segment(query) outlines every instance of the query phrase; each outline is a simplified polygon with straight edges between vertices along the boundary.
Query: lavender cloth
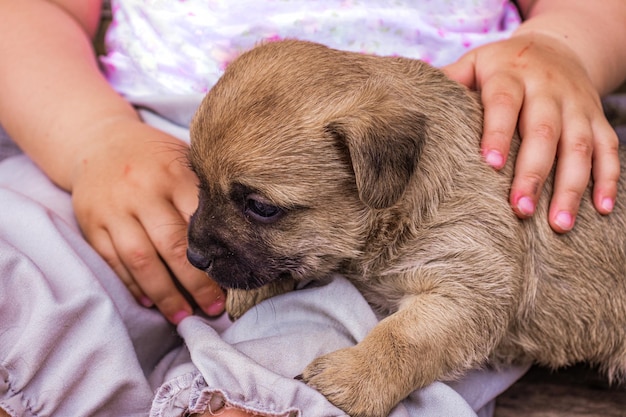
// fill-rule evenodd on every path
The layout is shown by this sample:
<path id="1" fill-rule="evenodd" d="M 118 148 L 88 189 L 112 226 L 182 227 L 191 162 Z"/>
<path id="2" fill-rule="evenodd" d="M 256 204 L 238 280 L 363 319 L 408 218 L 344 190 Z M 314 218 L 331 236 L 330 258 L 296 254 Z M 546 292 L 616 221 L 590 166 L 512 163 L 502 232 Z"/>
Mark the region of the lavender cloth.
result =
<path id="1" fill-rule="evenodd" d="M 153 369 L 164 355 L 181 343 L 174 331 L 157 312 L 139 307 L 106 264 L 81 237 L 73 218 L 69 196 L 52 185 L 42 173 L 24 156 L 15 156 L 0 163 L 0 404 L 11 416 L 143 416 L 150 405 L 153 393 L 145 375 Z"/>
<path id="2" fill-rule="evenodd" d="M 186 318 L 177 328 L 189 347 L 190 357 L 197 370 L 189 371 L 186 363 L 179 369 L 171 366 L 167 380 L 156 395 L 151 417 L 179 416 L 179 410 L 185 408 L 193 412 L 203 412 L 211 402 L 223 401 L 250 411 L 278 416 L 344 416 L 345 414 L 328 403 L 321 395 L 304 384 L 292 379 L 316 356 L 344 347 L 350 346 L 362 339 L 377 322 L 375 315 L 354 287 L 338 275 L 331 283 L 320 287 L 306 288 L 266 301 L 247 313 L 220 336 L 198 317 Z M 426 417 L 447 416 L 464 417 L 489 416 L 493 414 L 494 398 L 524 373 L 526 368 L 519 367 L 495 371 L 478 371 L 470 373 L 461 381 L 448 385 L 438 382 L 415 392 L 392 411 L 391 417 L 421 416 Z"/>

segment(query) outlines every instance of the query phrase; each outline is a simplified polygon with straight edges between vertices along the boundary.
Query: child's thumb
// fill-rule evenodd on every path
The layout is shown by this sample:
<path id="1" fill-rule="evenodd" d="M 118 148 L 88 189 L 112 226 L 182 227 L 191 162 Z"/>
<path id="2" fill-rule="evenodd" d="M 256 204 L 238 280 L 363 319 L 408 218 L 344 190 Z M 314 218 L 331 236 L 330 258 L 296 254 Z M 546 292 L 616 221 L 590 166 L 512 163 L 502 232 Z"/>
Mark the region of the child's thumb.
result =
<path id="1" fill-rule="evenodd" d="M 473 54 L 468 53 L 455 62 L 441 68 L 444 73 L 451 79 L 464 85 L 471 89 L 475 89 L 476 87 L 475 67 L 474 63 Z"/>

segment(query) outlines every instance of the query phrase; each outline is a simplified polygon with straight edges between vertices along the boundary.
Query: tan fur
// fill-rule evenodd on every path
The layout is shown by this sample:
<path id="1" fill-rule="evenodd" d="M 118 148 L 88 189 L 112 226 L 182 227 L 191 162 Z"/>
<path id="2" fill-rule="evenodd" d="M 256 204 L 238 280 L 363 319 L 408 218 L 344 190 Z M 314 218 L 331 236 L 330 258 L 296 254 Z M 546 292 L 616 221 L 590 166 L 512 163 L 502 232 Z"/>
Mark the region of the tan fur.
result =
<path id="1" fill-rule="evenodd" d="M 293 281 L 284 279 L 273 281 L 268 284 L 258 288 L 245 290 L 241 289 L 228 289 L 225 308 L 230 318 L 235 320 L 242 316 L 247 311 L 265 299 L 294 290 L 295 285 Z"/>
<path id="2" fill-rule="evenodd" d="M 485 363 L 536 362 L 554 367 L 585 361 L 602 365 L 611 378 L 626 373 L 626 212 L 620 199 L 611 216 L 600 216 L 594 209 L 586 191 L 574 231 L 564 235 L 554 234 L 545 218 L 552 187 L 549 180 L 533 219 L 517 220 L 507 201 L 519 139 L 515 138 L 508 164 L 500 173 L 487 166 L 478 154 L 483 114 L 477 95 L 446 78 L 440 71 L 413 59 L 375 57 L 336 51 L 309 42 L 285 41 L 260 46 L 236 59 L 205 99 L 192 124 L 191 164 L 200 178 L 200 205 L 192 220 L 189 233 L 190 258 L 226 288 L 254 289 L 279 280 L 321 279 L 338 270 L 350 279 L 384 318 L 359 345 L 317 358 L 304 370 L 303 379 L 351 416 L 384 416 L 411 391 L 437 380 L 451 379 Z M 261 222 L 249 209 L 258 202 L 283 209 L 285 213 Z"/>

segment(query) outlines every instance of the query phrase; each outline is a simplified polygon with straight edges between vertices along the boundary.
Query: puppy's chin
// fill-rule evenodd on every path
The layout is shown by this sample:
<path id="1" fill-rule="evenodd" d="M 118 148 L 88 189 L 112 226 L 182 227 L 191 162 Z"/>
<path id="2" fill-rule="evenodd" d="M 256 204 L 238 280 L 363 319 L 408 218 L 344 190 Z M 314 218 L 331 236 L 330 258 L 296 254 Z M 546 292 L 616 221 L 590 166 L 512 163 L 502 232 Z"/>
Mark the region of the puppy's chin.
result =
<path id="1" fill-rule="evenodd" d="M 244 274 L 234 273 L 227 273 L 225 274 L 216 269 L 211 268 L 207 272 L 208 275 L 223 288 L 228 289 L 251 290 L 260 288 L 275 282 L 291 280 L 291 274 L 286 272 L 280 273 L 275 276 L 266 276 L 257 274 L 252 271 L 248 271 Z"/>
<path id="2" fill-rule="evenodd" d="M 257 289 L 286 275 L 284 273 L 274 275 L 264 271 L 262 266 L 258 268 L 248 267 L 244 264 L 239 262 L 229 262 L 223 259 L 215 259 L 209 267 L 204 269 L 210 277 L 222 287 L 226 289 L 239 289 L 246 290 Z"/>
<path id="3" fill-rule="evenodd" d="M 280 265 L 270 261 L 262 261 L 266 259 L 272 259 L 270 255 L 253 256 L 257 253 L 250 250 L 245 251 L 248 255 L 237 254 L 238 250 L 224 250 L 213 247 L 213 251 L 202 250 L 190 245 L 187 254 L 188 261 L 195 267 L 204 271 L 223 288 L 249 290 L 259 288 L 276 281 L 289 280 L 293 278 L 288 266 L 297 266 L 298 262 L 293 260 Z"/>

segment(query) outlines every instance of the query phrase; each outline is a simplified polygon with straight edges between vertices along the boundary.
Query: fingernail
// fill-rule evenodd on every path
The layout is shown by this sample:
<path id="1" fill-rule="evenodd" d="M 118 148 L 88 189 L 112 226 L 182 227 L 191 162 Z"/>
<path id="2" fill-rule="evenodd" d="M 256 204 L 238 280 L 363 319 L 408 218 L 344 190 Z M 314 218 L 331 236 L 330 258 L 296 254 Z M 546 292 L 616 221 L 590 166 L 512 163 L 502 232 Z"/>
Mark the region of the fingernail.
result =
<path id="1" fill-rule="evenodd" d="M 570 230 L 573 226 L 573 221 L 574 223 L 573 217 L 569 212 L 563 211 L 559 211 L 561 212 L 558 212 L 555 218 L 555 224 L 564 230 Z"/>
<path id="2" fill-rule="evenodd" d="M 609 197 L 605 198 L 601 201 L 601 205 L 602 209 L 608 212 L 612 211 L 614 207 L 614 200 L 611 198 L 607 198 Z"/>
<path id="3" fill-rule="evenodd" d="M 207 308 L 205 309 L 205 313 L 209 315 L 210 316 L 215 316 L 220 314 L 224 311 L 225 305 L 225 301 L 221 298 L 217 300 Z"/>
<path id="4" fill-rule="evenodd" d="M 150 299 L 146 296 L 142 296 L 139 301 L 141 305 L 147 308 L 150 308 L 154 306 L 154 304 L 151 299 Z"/>
<path id="5" fill-rule="evenodd" d="M 190 315 L 187 311 L 183 310 L 178 312 L 172 316 L 172 321 L 174 324 L 178 324 L 185 318 L 190 316 Z"/>
<path id="6" fill-rule="evenodd" d="M 483 154 L 483 156 L 485 160 L 488 164 L 494 168 L 499 169 L 503 167 L 504 163 L 504 159 L 501 153 L 497 151 L 493 150 L 489 150 Z"/>
<path id="7" fill-rule="evenodd" d="M 532 200 L 528 197 L 522 197 L 518 200 L 517 204 L 517 208 L 520 212 L 520 213 L 524 215 L 529 216 L 533 215 L 535 210 L 535 206 Z"/>

